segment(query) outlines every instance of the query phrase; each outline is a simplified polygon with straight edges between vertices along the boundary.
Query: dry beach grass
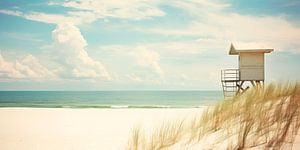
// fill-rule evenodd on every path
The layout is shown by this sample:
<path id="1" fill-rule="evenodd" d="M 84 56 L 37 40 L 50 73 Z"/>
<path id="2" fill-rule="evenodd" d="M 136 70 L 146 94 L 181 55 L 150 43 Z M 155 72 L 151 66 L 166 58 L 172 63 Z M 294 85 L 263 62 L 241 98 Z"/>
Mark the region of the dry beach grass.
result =
<path id="1" fill-rule="evenodd" d="M 176 121 L 165 123 L 152 132 L 147 134 L 140 128 L 135 128 L 128 143 L 127 149 L 134 150 L 146 149 L 147 150 L 174 149 L 261 149 L 291 149 L 293 143 L 298 132 L 300 124 L 300 82 L 290 84 L 270 84 L 263 87 L 258 86 L 250 89 L 243 94 L 235 97 L 231 99 L 225 100 L 212 107 L 208 108 L 200 115 L 195 115 L 194 119 Z"/>

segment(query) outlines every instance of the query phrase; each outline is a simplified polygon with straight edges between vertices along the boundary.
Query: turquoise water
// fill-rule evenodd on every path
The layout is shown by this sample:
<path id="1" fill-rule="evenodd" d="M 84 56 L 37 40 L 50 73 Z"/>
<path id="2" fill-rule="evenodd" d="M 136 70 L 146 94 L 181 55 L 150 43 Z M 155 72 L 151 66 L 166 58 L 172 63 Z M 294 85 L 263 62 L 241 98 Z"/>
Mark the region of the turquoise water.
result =
<path id="1" fill-rule="evenodd" d="M 0 107 L 35 107 L 58 108 L 62 107 L 81 108 L 159 108 L 163 107 L 172 108 L 178 108 L 195 107 L 211 105 L 217 102 L 222 99 L 222 91 L 0 91 Z"/>

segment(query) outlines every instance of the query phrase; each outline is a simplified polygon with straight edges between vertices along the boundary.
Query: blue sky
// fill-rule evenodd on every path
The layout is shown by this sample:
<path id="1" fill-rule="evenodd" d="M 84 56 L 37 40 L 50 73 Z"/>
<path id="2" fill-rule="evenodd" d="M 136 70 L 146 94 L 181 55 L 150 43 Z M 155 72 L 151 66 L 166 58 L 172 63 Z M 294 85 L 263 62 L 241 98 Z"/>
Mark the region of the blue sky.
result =
<path id="1" fill-rule="evenodd" d="M 90 0 L 50 1 L 37 0 L 21 1 L 0 0 L 0 7 L 0 90 L 221 90 L 220 70 L 226 68 L 237 68 L 237 57 L 228 55 L 228 50 L 231 42 L 243 48 L 274 48 L 274 52 L 266 55 L 266 82 L 300 80 L 300 16 L 300 2 L 295 0 L 278 1 L 274 0 L 259 1 L 217 0 L 159 0 L 147 1 L 143 0 L 113 1 Z"/>

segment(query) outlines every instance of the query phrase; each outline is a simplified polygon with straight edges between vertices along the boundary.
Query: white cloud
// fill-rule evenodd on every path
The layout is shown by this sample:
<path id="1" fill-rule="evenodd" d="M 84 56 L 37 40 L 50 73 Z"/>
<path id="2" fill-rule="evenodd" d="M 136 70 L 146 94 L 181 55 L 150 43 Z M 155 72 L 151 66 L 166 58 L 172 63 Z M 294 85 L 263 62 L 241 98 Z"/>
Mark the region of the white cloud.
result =
<path id="1" fill-rule="evenodd" d="M 51 14 L 36 12 L 31 12 L 33 13 L 28 13 L 23 15 L 23 17 L 29 20 L 31 20 L 45 23 L 54 24 L 66 23 L 81 24 L 82 20 L 82 18 L 78 18 L 78 17 L 64 15 L 56 14 Z"/>
<path id="2" fill-rule="evenodd" d="M 101 16 L 89 11 L 72 11 L 68 12 L 68 15 L 72 17 L 72 18 L 76 18 L 76 21 L 75 19 L 73 24 L 79 25 L 84 24 L 88 24 L 93 22 L 97 20 L 98 19 L 102 18 Z"/>
<path id="3" fill-rule="evenodd" d="M 185 41 L 167 42 L 161 42 L 145 44 L 143 45 L 145 46 L 149 49 L 154 49 L 164 54 L 164 57 L 173 56 L 177 56 L 190 55 L 200 54 L 204 52 L 204 50 L 205 52 L 207 47 L 204 47 L 203 42 L 200 42 L 196 40 L 189 40 Z M 217 47 L 216 45 L 212 45 L 209 47 Z"/>
<path id="4" fill-rule="evenodd" d="M 129 74 L 125 76 L 127 77 L 127 78 L 132 81 L 138 83 L 145 81 L 143 80 L 138 76 L 135 74 Z"/>
<path id="5" fill-rule="evenodd" d="M 20 60 L 16 60 L 15 62 L 11 62 L 4 59 L 2 55 L 0 53 L 0 78 L 1 80 L 20 79 L 42 80 L 46 80 L 45 79 L 49 80 L 57 78 L 57 76 L 40 63 L 38 59 L 31 55 L 28 55 Z"/>
<path id="6" fill-rule="evenodd" d="M 10 10 L 6 10 L 0 9 L 0 13 L 1 13 L 14 16 L 21 16 L 24 14 L 22 12 L 18 11 Z"/>
<path id="7" fill-rule="evenodd" d="M 75 25 L 69 23 L 65 23 L 63 24 L 58 24 L 55 30 L 52 31 L 52 34 L 55 47 L 60 51 L 58 52 L 61 56 L 60 60 L 61 59 L 64 60 L 65 69 L 63 70 L 67 71 L 67 75 L 69 70 L 70 71 L 72 76 L 74 77 L 85 78 L 90 78 L 111 79 L 111 78 L 106 69 L 100 61 L 97 61 L 90 57 L 86 51 L 85 48 L 87 44 L 86 40 L 85 40 L 80 31 Z"/>
<path id="8" fill-rule="evenodd" d="M 59 14 L 50 14 L 38 12 L 34 12 L 24 13 L 20 11 L 9 10 L 1 9 L 0 8 L 0 13 L 9 15 L 14 16 L 16 16 L 24 18 L 28 20 L 36 21 L 46 23 L 53 24 L 57 24 L 61 23 L 68 22 L 75 24 L 80 24 L 83 22 L 83 18 L 80 18 L 76 16 L 71 16 Z"/>
<path id="9" fill-rule="evenodd" d="M 243 15 L 223 10 L 231 5 L 222 2 L 201 0 L 202 1 L 174 1 L 168 4 L 190 13 L 194 18 L 194 20 L 184 27 L 177 28 L 163 27 L 162 26 L 153 28 L 137 27 L 131 27 L 132 30 L 143 32 L 154 33 L 171 36 L 199 38 L 199 44 L 208 46 L 211 45 L 219 45 L 226 42 L 228 46 L 230 42 L 253 43 L 263 43 L 263 45 L 271 45 L 277 51 L 281 51 L 300 52 L 300 45 L 298 41 L 300 41 L 300 27 L 289 21 L 285 15 L 273 16 L 259 16 Z M 206 39 L 211 40 L 208 44 Z"/>
<path id="10" fill-rule="evenodd" d="M 95 78 L 109 80 L 111 78 L 103 64 L 99 61 L 97 61 L 90 57 L 84 48 L 87 44 L 78 27 L 74 26 L 77 24 L 80 24 L 84 22 L 93 22 L 87 18 L 88 14 L 82 15 L 84 14 L 72 14 L 71 13 L 72 17 L 61 15 L 38 13 L 34 12 L 25 14 L 20 12 L 14 11 L 4 10 L 0 10 L 0 13 L 4 13 L 9 15 L 20 16 L 30 20 L 53 24 L 57 24 L 56 29 L 52 33 L 55 48 L 59 49 L 60 61 L 65 60 L 63 65 L 59 67 L 60 72 L 65 76 L 69 76 L 70 73 L 72 77 L 85 78 Z M 24 68 L 20 64 L 19 67 Z"/>
<path id="11" fill-rule="evenodd" d="M 4 13 L 10 15 L 21 16 L 27 19 L 49 23 L 59 24 L 61 23 L 70 22 L 76 25 L 86 24 L 96 21 L 94 20 L 110 17 L 126 19 L 144 19 L 157 16 L 164 16 L 165 12 L 158 6 L 167 5 L 182 9 L 190 13 L 195 18 L 193 22 L 184 28 L 166 28 L 162 27 L 152 28 L 146 28 L 142 27 L 132 29 L 142 32 L 146 32 L 177 36 L 191 36 L 202 39 L 198 41 L 203 43 L 203 39 L 211 39 L 214 41 L 214 45 L 218 45 L 224 41 L 228 43 L 238 41 L 238 42 L 263 43 L 267 45 L 272 45 L 277 50 L 281 51 L 288 50 L 296 52 L 299 52 L 300 28 L 294 25 L 286 19 L 283 15 L 279 16 L 258 16 L 242 15 L 223 10 L 231 6 L 229 4 L 222 1 L 198 0 L 191 0 L 183 1 L 179 0 L 169 1 L 154 1 L 136 0 L 122 1 L 116 0 L 108 1 L 80 0 L 72 1 L 58 2 L 49 2 L 49 5 L 57 5 L 61 4 L 65 7 L 73 8 L 64 15 L 54 14 L 49 14 L 33 12 L 24 14 L 22 12 L 10 10 L 0 10 L 0 13 Z"/>
<path id="12" fill-rule="evenodd" d="M 168 1 L 163 2 L 168 5 L 172 6 L 185 10 L 187 10 L 191 15 L 196 16 L 204 16 L 212 12 L 216 12 L 224 9 L 229 7 L 230 5 L 231 4 L 227 3 L 217 0 L 173 0 L 171 3 Z"/>
<path id="13" fill-rule="evenodd" d="M 154 1 L 134 0 L 121 1 L 117 0 L 108 1 L 102 0 L 104 1 L 92 0 L 87 1 L 85 0 L 80 0 L 74 1 L 66 1 L 61 3 L 57 2 L 49 2 L 48 4 L 49 6 L 56 5 L 61 5 L 65 7 L 73 8 L 73 10 L 67 11 L 67 14 L 52 14 L 37 12 L 32 12 L 24 13 L 20 11 L 0 9 L 0 13 L 9 15 L 22 17 L 29 20 L 37 21 L 52 24 L 71 23 L 75 25 L 89 24 L 99 19 L 108 18 L 117 18 L 135 20 L 148 19 L 152 17 L 163 16 L 165 15 L 164 11 L 163 11 L 158 7 L 158 3 Z"/>
<path id="14" fill-rule="evenodd" d="M 127 68 L 127 70 L 138 75 L 140 79 L 144 82 L 150 82 L 153 78 L 157 78 L 157 76 L 153 76 L 152 71 L 161 77 L 160 83 L 165 81 L 163 80 L 168 80 L 168 84 L 173 81 L 167 79 L 171 77 L 185 73 L 187 77 L 192 71 L 193 73 L 202 71 L 205 72 L 209 70 L 207 68 L 197 63 L 203 59 L 201 55 L 208 50 L 215 49 L 224 49 L 224 45 L 229 48 L 228 43 L 224 42 L 220 43 L 223 45 L 217 45 L 211 40 L 202 40 L 201 38 L 201 43 L 197 40 L 170 42 L 142 43 L 130 45 L 111 45 L 101 46 L 97 48 L 98 50 L 95 56 L 103 55 L 108 57 L 112 60 L 117 60 L 121 59 L 126 61 L 118 61 L 116 62 Z M 130 66 L 133 64 L 137 64 L 139 68 L 141 67 L 149 70 L 145 72 L 138 68 Z M 196 71 L 195 71 L 193 67 L 202 68 Z M 193 64 L 184 64 L 187 62 L 191 62 Z M 177 81 L 176 77 L 172 77 Z M 214 62 L 210 63 L 214 65 Z M 185 81 L 188 82 L 188 80 Z"/>
<path id="15" fill-rule="evenodd" d="M 72 77 L 85 78 L 90 78 L 111 79 L 111 77 L 102 63 L 90 57 L 85 49 L 84 49 L 87 44 L 80 31 L 77 26 L 84 24 L 88 24 L 102 18 L 116 18 L 137 20 L 150 18 L 156 16 L 164 16 L 165 14 L 156 4 L 156 2 L 145 1 L 141 0 L 132 0 L 128 1 L 66 1 L 61 3 L 53 2 L 49 2 L 48 5 L 57 5 L 61 4 L 65 7 L 69 7 L 73 9 L 65 14 L 50 14 L 38 12 L 30 12 L 24 13 L 19 11 L 5 10 L 0 10 L 0 12 L 8 15 L 19 16 L 29 20 L 37 21 L 57 25 L 56 29 L 52 33 L 55 47 L 59 49 L 60 59 L 64 59 L 62 66 L 59 67 L 62 74 L 67 77 L 70 72 Z M 157 74 L 163 75 L 163 71 L 158 63 L 159 55 L 154 52 L 142 51 L 137 51 L 139 57 L 143 57 L 148 60 L 139 65 L 153 68 Z"/>
<path id="16" fill-rule="evenodd" d="M 138 46 L 131 52 L 131 56 L 132 54 L 136 59 L 139 65 L 144 67 L 148 67 L 154 70 L 158 75 L 163 76 L 164 74 L 164 72 L 159 64 L 160 56 L 157 52 L 149 50 L 144 47 L 140 46 Z"/>
<path id="17" fill-rule="evenodd" d="M 159 9 L 156 2 L 155 1 L 133 0 L 119 1 L 121 0 L 112 0 L 108 1 L 104 0 L 99 0 L 95 1 L 91 0 L 85 1 L 87 0 L 79 0 L 77 1 L 68 1 L 63 3 L 63 6 L 77 9 L 81 11 L 88 11 L 95 14 L 96 17 L 100 18 L 109 17 L 127 19 L 132 19 L 137 20 L 144 19 L 156 16 L 163 16 L 166 14 L 161 10 Z"/>

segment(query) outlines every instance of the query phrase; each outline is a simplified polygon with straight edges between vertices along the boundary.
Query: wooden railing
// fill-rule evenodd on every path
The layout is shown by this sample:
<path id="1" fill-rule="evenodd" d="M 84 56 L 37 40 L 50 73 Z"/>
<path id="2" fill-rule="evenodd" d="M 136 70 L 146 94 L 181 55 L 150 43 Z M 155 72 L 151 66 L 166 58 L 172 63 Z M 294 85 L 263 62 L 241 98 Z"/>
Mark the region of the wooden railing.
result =
<path id="1" fill-rule="evenodd" d="M 240 80 L 240 73 L 239 69 L 223 69 L 225 70 L 221 70 L 221 81 L 226 81 L 224 82 L 229 81 L 236 81 Z"/>
<path id="2" fill-rule="evenodd" d="M 223 69 L 225 70 L 221 70 L 221 78 L 222 86 L 223 90 L 224 98 L 228 97 L 232 97 L 233 96 L 237 93 L 238 89 L 238 87 L 240 80 L 240 73 L 239 69 Z"/>

